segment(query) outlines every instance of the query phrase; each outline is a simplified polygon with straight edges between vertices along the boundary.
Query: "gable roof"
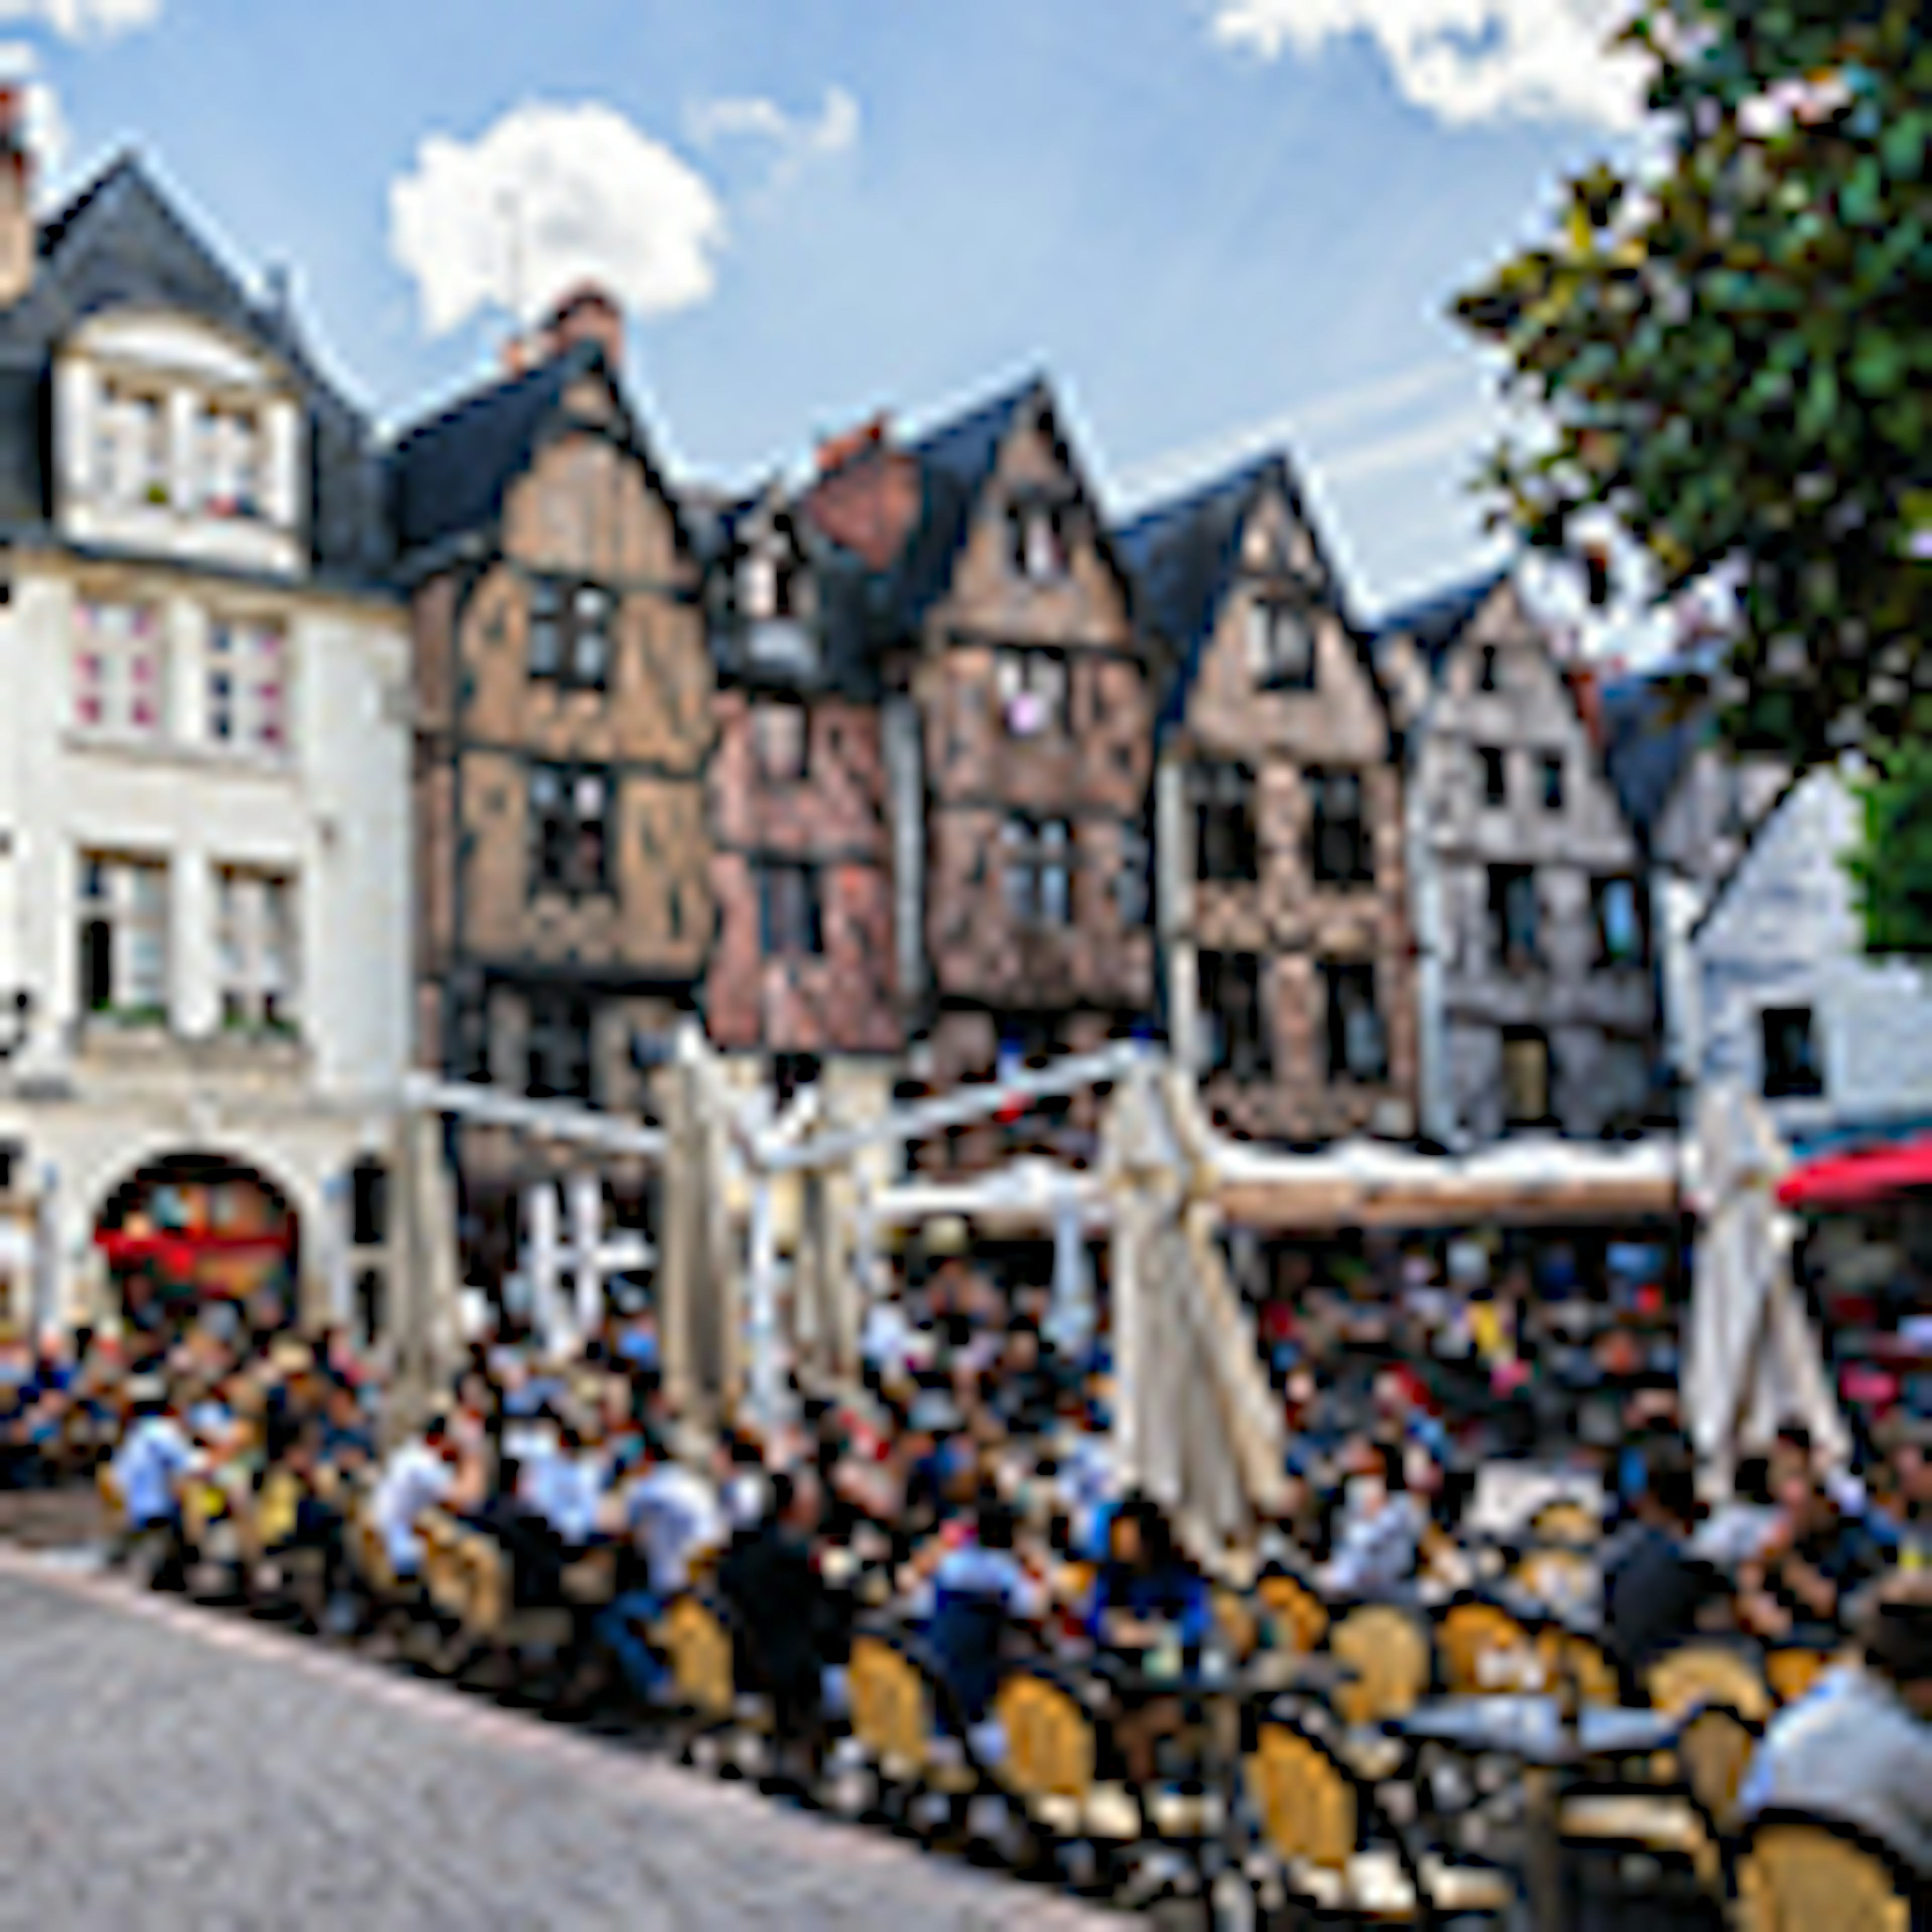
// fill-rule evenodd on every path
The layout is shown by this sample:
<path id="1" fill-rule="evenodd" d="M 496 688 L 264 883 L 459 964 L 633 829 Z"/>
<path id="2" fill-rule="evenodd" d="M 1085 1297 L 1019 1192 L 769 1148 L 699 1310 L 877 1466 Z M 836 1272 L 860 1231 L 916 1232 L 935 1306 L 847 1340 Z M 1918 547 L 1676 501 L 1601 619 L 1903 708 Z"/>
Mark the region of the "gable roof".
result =
<path id="1" fill-rule="evenodd" d="M 527 470 L 542 448 L 566 422 L 565 398 L 572 385 L 587 376 L 602 380 L 614 399 L 621 445 L 638 459 L 672 512 L 680 544 L 688 552 L 694 548 L 679 502 L 664 482 L 599 344 L 585 338 L 528 370 L 490 382 L 398 434 L 386 460 L 386 505 L 397 562 L 407 571 L 425 568 L 460 539 L 494 535 L 511 484 Z"/>
<path id="2" fill-rule="evenodd" d="M 1688 939 L 1694 944 L 1724 908 L 1760 847 L 1760 842 L 1774 824 L 1781 820 L 1794 798 L 1810 780 L 1822 775 L 1839 784 L 1844 782 L 1834 769 L 1828 765 L 1794 769 L 1770 803 L 1748 827 L 1732 864 L 1714 884 L 1706 904 L 1689 928 Z"/>
<path id="3" fill-rule="evenodd" d="M 1510 571 L 1505 567 L 1432 595 L 1387 614 L 1375 628 L 1378 642 L 1401 636 L 1410 640 L 1426 661 L 1432 677 L 1438 675 L 1448 652 L 1496 591 L 1509 578 Z"/>
<path id="4" fill-rule="evenodd" d="M 279 362 L 295 380 L 308 420 L 310 550 L 319 571 L 364 579 L 380 568 L 383 549 L 378 473 L 367 423 L 322 372 L 290 316 L 275 301 L 256 301 L 158 184 L 146 164 L 130 151 L 118 157 L 38 230 L 34 283 L 17 302 L 0 311 L 0 524 L 40 528 L 51 518 L 52 504 L 50 372 L 55 350 L 74 328 L 93 315 L 118 307 L 144 307 L 189 314 L 239 338 Z"/>
<path id="5" fill-rule="evenodd" d="M 1628 820 L 1648 848 L 1682 779 L 1696 755 L 1715 738 L 1715 717 L 1708 701 L 1685 706 L 1664 682 L 1654 676 L 1637 676 L 1607 683 L 1600 688 L 1606 769 Z"/>
<path id="6" fill-rule="evenodd" d="M 1156 732 L 1162 734 L 1180 722 L 1204 654 L 1240 567 L 1240 542 L 1256 507 L 1270 490 L 1278 491 L 1314 547 L 1324 583 L 1392 731 L 1394 720 L 1386 688 L 1372 661 L 1368 636 L 1352 623 L 1342 602 L 1340 582 L 1304 505 L 1292 464 L 1286 454 L 1277 451 L 1256 459 L 1166 503 L 1144 510 L 1115 533 L 1119 553 L 1136 582 L 1140 613 L 1176 655 L 1157 714 Z"/>

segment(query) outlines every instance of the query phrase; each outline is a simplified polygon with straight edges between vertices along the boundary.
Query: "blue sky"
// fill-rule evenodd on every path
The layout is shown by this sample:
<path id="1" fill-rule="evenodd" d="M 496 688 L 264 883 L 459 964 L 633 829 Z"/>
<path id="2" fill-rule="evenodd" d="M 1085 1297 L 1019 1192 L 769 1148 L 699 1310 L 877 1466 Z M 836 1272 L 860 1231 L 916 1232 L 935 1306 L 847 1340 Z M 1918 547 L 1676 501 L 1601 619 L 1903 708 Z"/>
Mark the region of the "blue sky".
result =
<path id="1" fill-rule="evenodd" d="M 13 67 L 37 76 L 42 124 L 56 124 L 54 183 L 72 184 L 132 141 L 247 267 L 289 262 L 303 310 L 350 390 L 386 422 L 407 418 L 493 367 L 513 280 L 530 304 L 584 264 L 617 281 L 635 314 L 632 363 L 663 449 L 680 472 L 730 482 L 806 460 L 814 437 L 884 407 L 910 428 L 1004 380 L 1045 366 L 1060 384 L 1095 477 L 1117 507 L 1283 440 L 1307 475 L 1326 534 L 1365 613 L 1466 572 L 1490 556 L 1463 480 L 1496 424 L 1492 376 L 1442 315 L 1450 293 L 1534 226 L 1556 176 L 1617 140 L 1624 98 L 1591 52 L 1608 0 L 0 0 Z"/>

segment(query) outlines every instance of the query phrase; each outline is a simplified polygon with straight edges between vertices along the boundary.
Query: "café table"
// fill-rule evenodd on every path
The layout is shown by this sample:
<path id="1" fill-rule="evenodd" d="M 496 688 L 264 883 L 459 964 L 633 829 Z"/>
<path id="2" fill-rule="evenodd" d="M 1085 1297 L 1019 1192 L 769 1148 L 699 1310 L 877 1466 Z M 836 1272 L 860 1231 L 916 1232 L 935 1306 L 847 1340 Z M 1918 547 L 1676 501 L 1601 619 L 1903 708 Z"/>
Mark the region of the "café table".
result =
<path id="1" fill-rule="evenodd" d="M 1568 1716 L 1558 1697 L 1546 1694 L 1498 1694 L 1426 1700 L 1392 1726 L 1400 1735 L 1418 1743 L 1431 1743 L 1472 1755 L 1511 1758 L 1522 1767 L 1525 1803 L 1526 1887 L 1537 1932 L 1563 1932 L 1566 1916 L 1562 1875 L 1558 1807 L 1562 1774 L 1621 1759 L 1646 1756 L 1671 1746 L 1682 1728 L 1682 1718 L 1658 1711 L 1587 1706 Z"/>

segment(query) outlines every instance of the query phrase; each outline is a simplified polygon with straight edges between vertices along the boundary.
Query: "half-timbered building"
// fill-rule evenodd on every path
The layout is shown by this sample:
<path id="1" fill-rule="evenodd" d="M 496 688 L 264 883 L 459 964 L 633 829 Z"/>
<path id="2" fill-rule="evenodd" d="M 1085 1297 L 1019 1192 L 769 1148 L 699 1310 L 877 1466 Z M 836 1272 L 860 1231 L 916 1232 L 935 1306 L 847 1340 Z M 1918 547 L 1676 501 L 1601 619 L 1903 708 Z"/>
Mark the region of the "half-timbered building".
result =
<path id="1" fill-rule="evenodd" d="M 694 1007 L 716 922 L 704 778 L 716 727 L 698 557 L 619 377 L 620 330 L 607 302 L 584 296 L 560 308 L 532 349 L 533 364 L 464 398 L 404 434 L 389 459 L 390 507 L 402 578 L 411 598 L 416 701 L 418 1043 L 421 1064 L 539 1098 L 640 1111 L 646 1097 L 634 1046 Z M 474 1280 L 494 1286 L 512 1265 L 518 1245 L 512 1201 L 563 1179 L 556 1154 L 494 1126 L 464 1129 L 460 1158 L 466 1258 Z M 640 1212 L 645 1175 L 612 1166 L 600 1184 L 623 1216 Z M 571 1219 L 585 1239 L 590 1218 L 579 1204 Z M 575 1175 L 578 1203 L 596 1178 Z"/>
<path id="2" fill-rule="evenodd" d="M 1361 1131 L 1402 1138 L 1415 1132 L 1416 1036 L 1402 835 L 1402 790 L 1396 734 L 1367 646 L 1351 622 L 1286 458 L 1274 455 L 1133 520 L 1120 543 L 1140 580 L 1146 619 L 1167 641 L 1176 662 L 1160 716 L 1156 876 L 1168 1030 L 1177 1058 L 1196 1070 L 1211 1118 L 1240 1136 L 1308 1144 Z"/>

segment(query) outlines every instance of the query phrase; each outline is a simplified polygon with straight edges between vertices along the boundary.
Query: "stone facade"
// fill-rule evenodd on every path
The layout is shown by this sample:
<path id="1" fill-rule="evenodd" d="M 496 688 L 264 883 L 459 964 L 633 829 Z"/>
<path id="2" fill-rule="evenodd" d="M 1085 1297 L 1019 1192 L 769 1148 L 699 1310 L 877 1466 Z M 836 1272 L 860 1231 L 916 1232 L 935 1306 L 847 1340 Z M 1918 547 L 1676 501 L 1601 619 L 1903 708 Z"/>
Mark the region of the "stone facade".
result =
<path id="1" fill-rule="evenodd" d="M 1640 850 L 1562 670 L 1508 579 L 1478 598 L 1453 635 L 1420 646 L 1399 617 L 1385 631 L 1383 650 L 1409 722 L 1419 928 L 1426 936 L 1424 994 L 1438 1043 L 1426 1082 L 1425 1126 L 1450 1145 L 1490 1140 L 1510 1126 L 1550 1126 L 1587 1136 L 1642 1120 L 1658 1058 L 1655 996 Z M 1541 1105 L 1523 1100 L 1535 1077 L 1505 1078 L 1505 1044 L 1514 1037 L 1546 1071 Z"/>

